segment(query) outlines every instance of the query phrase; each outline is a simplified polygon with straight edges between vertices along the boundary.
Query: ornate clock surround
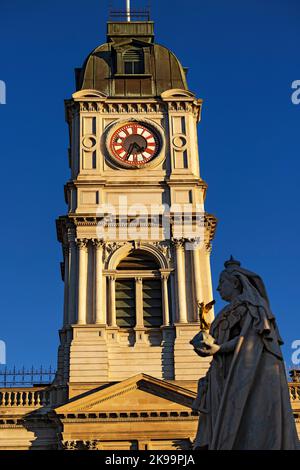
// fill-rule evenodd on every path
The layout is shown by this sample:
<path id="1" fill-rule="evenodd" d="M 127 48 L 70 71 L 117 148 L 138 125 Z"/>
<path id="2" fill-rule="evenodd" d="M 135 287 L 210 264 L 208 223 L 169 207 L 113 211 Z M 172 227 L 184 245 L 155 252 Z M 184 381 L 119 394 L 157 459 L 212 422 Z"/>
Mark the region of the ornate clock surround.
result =
<path id="1" fill-rule="evenodd" d="M 110 163 L 115 167 L 135 170 L 153 168 L 157 167 L 166 158 L 166 141 L 163 128 L 156 123 L 150 120 L 142 118 L 140 119 L 128 118 L 130 119 L 120 119 L 110 124 L 104 133 L 104 141 L 105 153 L 108 158 Z M 119 150 L 116 140 L 118 136 L 118 132 L 126 132 L 126 128 L 132 129 L 136 126 L 140 133 L 142 128 L 145 132 L 139 142 L 145 141 L 146 146 L 142 153 L 144 154 L 143 160 L 133 162 L 124 160 L 119 155 L 116 150 L 117 150 L 123 154 L 123 148 Z M 130 138 L 130 134 L 123 139 Z M 145 134 L 149 140 L 145 139 Z M 148 130 L 149 135 L 146 134 Z"/>

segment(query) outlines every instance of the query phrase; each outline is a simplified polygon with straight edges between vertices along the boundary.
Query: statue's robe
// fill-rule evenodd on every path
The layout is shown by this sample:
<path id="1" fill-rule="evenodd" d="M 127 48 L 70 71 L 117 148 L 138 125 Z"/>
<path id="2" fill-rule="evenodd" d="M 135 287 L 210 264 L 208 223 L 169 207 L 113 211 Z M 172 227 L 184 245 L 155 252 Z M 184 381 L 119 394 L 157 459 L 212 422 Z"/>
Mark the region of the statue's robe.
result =
<path id="1" fill-rule="evenodd" d="M 199 425 L 194 448 L 207 448 L 211 450 L 248 449 L 255 450 L 297 449 L 299 445 L 295 424 L 291 408 L 285 369 L 280 347 L 281 341 L 274 318 L 270 310 L 237 299 L 222 310 L 211 325 L 210 333 L 226 352 L 219 352 L 214 355 L 207 376 L 199 380 L 198 395 L 193 408 L 200 411 Z"/>

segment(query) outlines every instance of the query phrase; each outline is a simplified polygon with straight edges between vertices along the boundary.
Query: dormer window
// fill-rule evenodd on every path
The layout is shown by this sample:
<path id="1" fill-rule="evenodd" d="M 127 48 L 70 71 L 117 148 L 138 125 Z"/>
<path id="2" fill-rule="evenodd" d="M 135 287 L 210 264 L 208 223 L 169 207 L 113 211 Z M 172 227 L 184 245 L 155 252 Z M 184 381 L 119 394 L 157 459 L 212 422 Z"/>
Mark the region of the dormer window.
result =
<path id="1" fill-rule="evenodd" d="M 142 50 L 140 49 L 129 49 L 123 54 L 124 68 L 124 73 L 127 75 L 145 74 L 144 65 L 144 55 Z"/>

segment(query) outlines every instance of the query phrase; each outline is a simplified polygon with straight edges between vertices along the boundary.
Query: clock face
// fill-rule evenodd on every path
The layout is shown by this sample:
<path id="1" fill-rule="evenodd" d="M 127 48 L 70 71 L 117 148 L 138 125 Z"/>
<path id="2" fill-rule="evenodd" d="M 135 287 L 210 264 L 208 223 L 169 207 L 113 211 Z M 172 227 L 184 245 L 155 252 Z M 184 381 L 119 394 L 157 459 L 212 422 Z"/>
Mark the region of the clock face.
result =
<path id="1" fill-rule="evenodd" d="M 142 166 L 151 160 L 158 154 L 159 146 L 159 140 L 155 132 L 141 124 L 137 123 L 129 123 L 124 125 L 115 131 L 110 140 L 110 148 L 112 153 L 117 160 L 129 167 L 137 167 Z"/>

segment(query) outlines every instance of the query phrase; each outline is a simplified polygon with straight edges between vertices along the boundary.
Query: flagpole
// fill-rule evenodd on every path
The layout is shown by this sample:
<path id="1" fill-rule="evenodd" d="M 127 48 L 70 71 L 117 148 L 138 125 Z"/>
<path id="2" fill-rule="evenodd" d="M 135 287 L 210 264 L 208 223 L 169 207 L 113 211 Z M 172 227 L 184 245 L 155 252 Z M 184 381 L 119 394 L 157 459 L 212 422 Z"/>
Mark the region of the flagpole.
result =
<path id="1" fill-rule="evenodd" d="M 131 21 L 131 17 L 130 12 L 131 11 L 130 4 L 130 0 L 126 0 L 126 11 L 127 21 L 129 22 Z"/>

